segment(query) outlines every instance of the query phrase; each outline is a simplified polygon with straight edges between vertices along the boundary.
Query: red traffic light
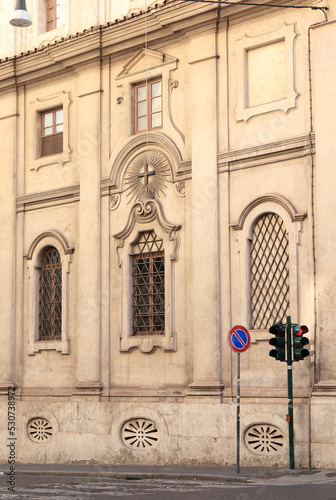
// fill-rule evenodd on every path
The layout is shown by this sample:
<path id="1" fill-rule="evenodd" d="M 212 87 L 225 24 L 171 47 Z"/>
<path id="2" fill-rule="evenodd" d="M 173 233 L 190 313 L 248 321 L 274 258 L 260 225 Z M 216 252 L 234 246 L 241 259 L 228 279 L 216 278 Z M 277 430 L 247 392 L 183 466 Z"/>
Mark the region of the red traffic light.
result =
<path id="1" fill-rule="evenodd" d="M 309 332 L 309 330 L 307 326 L 305 325 L 300 325 L 302 326 L 297 325 L 293 325 L 293 331 L 294 335 L 300 337 L 305 334 Z"/>

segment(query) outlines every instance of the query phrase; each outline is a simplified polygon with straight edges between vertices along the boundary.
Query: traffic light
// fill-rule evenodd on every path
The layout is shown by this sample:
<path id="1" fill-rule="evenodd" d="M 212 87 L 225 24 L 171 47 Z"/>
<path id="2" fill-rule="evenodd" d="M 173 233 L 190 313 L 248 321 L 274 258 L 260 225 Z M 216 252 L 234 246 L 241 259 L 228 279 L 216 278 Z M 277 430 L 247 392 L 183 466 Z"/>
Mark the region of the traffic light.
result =
<path id="1" fill-rule="evenodd" d="M 269 344 L 275 347 L 275 349 L 271 349 L 268 356 L 274 357 L 276 360 L 285 361 L 285 333 L 286 335 L 285 325 L 283 325 L 281 321 L 277 321 L 269 330 L 269 332 L 276 336 L 270 340 Z"/>
<path id="2" fill-rule="evenodd" d="M 298 324 L 293 324 L 293 361 L 297 361 L 302 360 L 309 355 L 309 350 L 304 348 L 305 345 L 309 344 L 309 338 L 302 336 L 309 331 L 308 326 L 304 325 L 299 326 Z"/>

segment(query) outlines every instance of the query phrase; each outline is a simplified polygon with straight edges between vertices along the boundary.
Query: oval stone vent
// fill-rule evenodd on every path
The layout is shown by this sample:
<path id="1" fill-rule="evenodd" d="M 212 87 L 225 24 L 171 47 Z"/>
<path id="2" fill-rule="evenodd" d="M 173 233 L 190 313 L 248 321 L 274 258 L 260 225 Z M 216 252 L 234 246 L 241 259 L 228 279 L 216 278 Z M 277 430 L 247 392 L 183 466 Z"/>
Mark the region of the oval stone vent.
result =
<path id="1" fill-rule="evenodd" d="M 47 419 L 43 418 L 34 418 L 29 421 L 28 426 L 28 436 L 33 442 L 44 443 L 50 440 L 52 436 L 52 425 Z"/>
<path id="2" fill-rule="evenodd" d="M 159 433 L 155 423 L 148 419 L 138 418 L 134 418 L 129 420 L 124 423 L 121 429 L 121 438 L 124 445 L 131 449 L 138 450 L 142 450 L 149 449 L 155 446 L 158 442 L 158 435 Z"/>
<path id="3" fill-rule="evenodd" d="M 282 431 L 277 427 L 271 424 L 254 424 L 247 428 L 244 434 L 244 443 L 248 450 L 254 453 L 261 455 L 275 455 L 279 453 L 283 448 L 284 442 L 284 437 Z"/>

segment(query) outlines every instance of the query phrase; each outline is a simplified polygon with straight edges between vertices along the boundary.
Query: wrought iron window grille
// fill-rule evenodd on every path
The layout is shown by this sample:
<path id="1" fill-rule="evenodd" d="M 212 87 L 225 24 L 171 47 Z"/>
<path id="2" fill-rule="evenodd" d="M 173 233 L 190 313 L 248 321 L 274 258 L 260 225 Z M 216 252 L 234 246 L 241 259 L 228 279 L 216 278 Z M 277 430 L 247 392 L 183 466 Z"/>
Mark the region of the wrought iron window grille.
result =
<path id="1" fill-rule="evenodd" d="M 41 262 L 39 286 L 39 341 L 52 340 L 60 340 L 62 332 L 62 265 L 59 252 L 55 247 L 48 246 L 43 252 L 41 258 Z"/>
<path id="2" fill-rule="evenodd" d="M 278 319 L 287 316 L 289 309 L 289 244 L 288 237 L 285 225 L 282 219 L 277 214 L 269 213 L 260 217 L 256 222 L 253 231 L 250 252 L 251 304 L 251 325 L 253 329 L 266 329 L 274 322 Z"/>
<path id="3" fill-rule="evenodd" d="M 165 268 L 163 244 L 163 240 L 157 237 L 154 231 L 141 232 L 139 239 L 133 246 L 132 267 L 132 275 L 133 297 L 132 305 L 133 315 L 133 323 L 132 325 L 133 335 L 165 335 Z"/>

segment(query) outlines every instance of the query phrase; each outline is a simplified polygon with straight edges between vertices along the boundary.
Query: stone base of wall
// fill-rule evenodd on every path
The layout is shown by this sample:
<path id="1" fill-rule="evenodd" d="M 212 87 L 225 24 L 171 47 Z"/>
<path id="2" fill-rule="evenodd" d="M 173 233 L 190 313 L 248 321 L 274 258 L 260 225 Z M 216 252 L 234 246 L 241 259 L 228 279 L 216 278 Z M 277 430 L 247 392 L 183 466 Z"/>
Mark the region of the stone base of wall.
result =
<path id="1" fill-rule="evenodd" d="M 1 415 L 0 462 L 8 462 L 8 442 L 15 438 L 16 461 L 23 463 L 72 463 L 135 464 L 232 465 L 236 464 L 236 428 L 237 412 L 235 402 L 212 403 L 186 400 L 176 402 L 116 401 L 109 402 L 83 401 L 53 402 L 47 398 L 37 401 L 17 401 L 15 411 L 15 435 L 10 435 L 7 429 L 7 399 L 2 402 Z M 250 402 L 241 404 L 241 466 L 251 466 L 288 467 L 288 425 L 286 421 L 287 401 L 281 398 L 281 402 L 265 401 L 262 405 Z M 312 443 L 309 447 L 309 418 L 308 403 L 296 404 L 294 409 L 295 427 L 295 467 L 309 467 L 311 452 L 311 465 L 318 468 L 336 468 L 335 440 L 332 417 L 336 409 L 336 400 L 329 398 L 322 402 L 320 397 L 317 404 L 312 398 L 311 411 L 311 429 Z"/>

